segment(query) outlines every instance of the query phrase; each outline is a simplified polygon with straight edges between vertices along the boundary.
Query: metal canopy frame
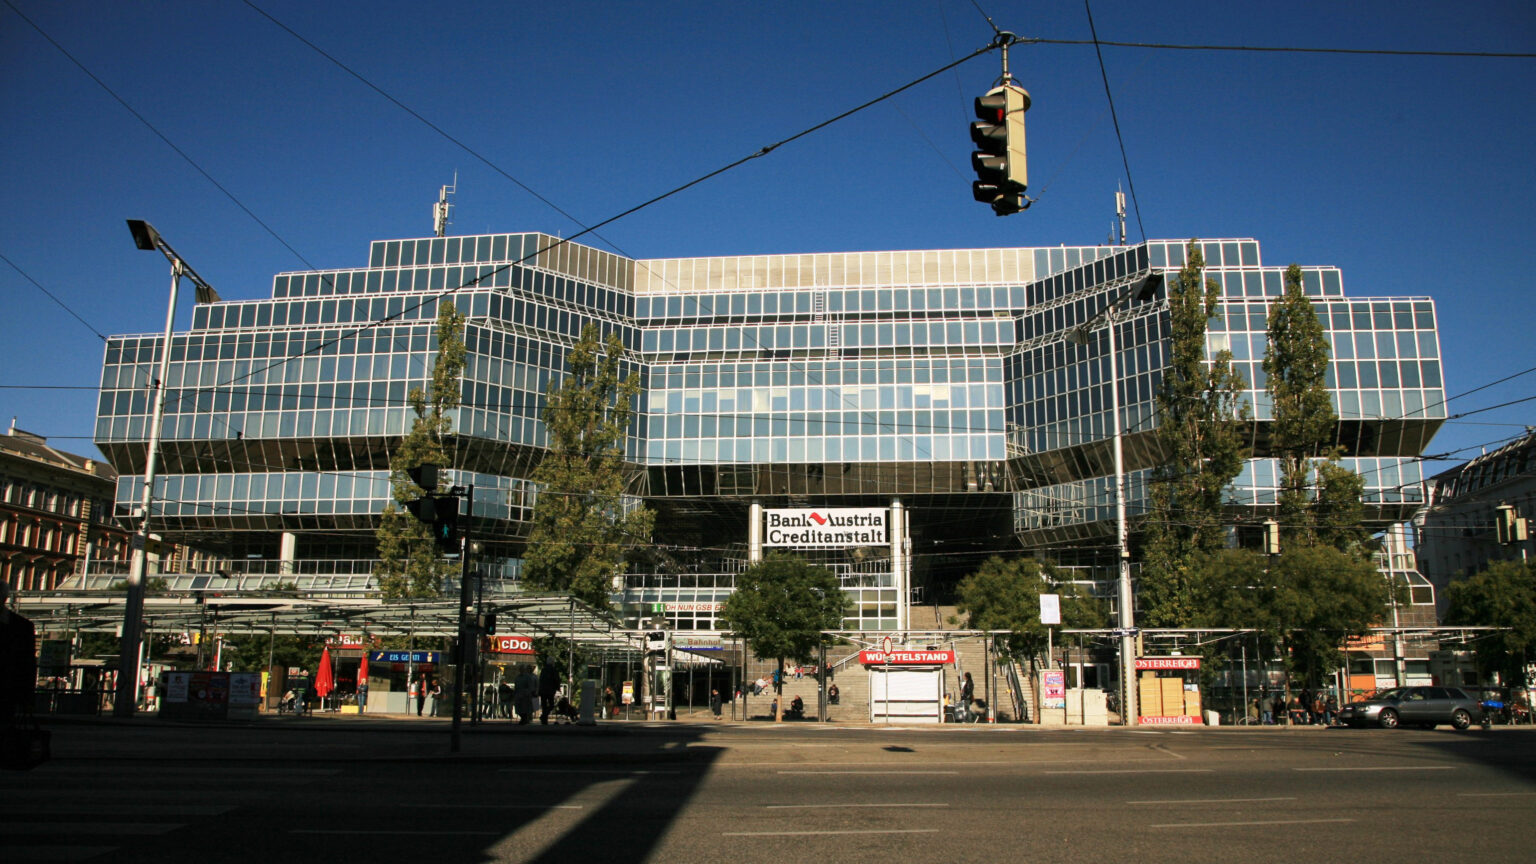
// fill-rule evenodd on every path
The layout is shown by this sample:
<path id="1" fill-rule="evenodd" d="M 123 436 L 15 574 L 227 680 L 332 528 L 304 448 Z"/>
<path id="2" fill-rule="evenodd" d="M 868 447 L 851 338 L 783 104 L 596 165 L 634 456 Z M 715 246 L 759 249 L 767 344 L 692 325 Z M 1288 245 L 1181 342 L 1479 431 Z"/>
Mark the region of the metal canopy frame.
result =
<path id="1" fill-rule="evenodd" d="M 320 637 L 359 632 L 375 636 L 458 636 L 458 601 L 451 599 L 310 598 L 255 592 L 201 597 L 184 595 L 145 597 L 144 614 L 148 633 L 183 633 L 207 625 L 229 635 L 286 635 Z M 528 593 L 487 597 L 480 611 L 498 616 L 498 632 L 514 632 L 532 637 L 550 636 L 609 651 L 638 651 L 639 632 L 625 628 L 610 615 L 568 595 Z M 127 597 L 118 593 L 74 591 L 18 598 L 18 611 L 33 621 L 38 633 L 117 632 Z"/>

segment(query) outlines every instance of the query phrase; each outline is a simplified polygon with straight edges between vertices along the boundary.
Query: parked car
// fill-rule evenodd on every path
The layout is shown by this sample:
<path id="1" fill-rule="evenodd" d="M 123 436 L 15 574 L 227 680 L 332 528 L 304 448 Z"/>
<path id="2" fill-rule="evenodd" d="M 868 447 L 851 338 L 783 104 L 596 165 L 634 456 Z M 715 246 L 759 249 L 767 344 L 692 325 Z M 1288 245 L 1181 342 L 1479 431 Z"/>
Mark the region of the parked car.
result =
<path id="1" fill-rule="evenodd" d="M 1446 723 L 1459 730 L 1467 729 L 1475 720 L 1481 718 L 1483 710 L 1478 698 L 1456 687 L 1410 686 L 1378 690 L 1362 701 L 1353 702 L 1341 707 L 1338 716 L 1339 722 L 1351 726 L 1378 725 L 1387 729 L 1402 725 L 1429 728 Z"/>

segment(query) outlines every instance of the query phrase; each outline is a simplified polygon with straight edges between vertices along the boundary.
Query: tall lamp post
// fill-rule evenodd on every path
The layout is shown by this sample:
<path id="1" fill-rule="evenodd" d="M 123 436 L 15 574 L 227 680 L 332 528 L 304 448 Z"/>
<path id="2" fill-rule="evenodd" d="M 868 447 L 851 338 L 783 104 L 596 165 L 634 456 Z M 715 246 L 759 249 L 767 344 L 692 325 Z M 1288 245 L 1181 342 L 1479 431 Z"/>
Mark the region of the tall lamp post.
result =
<path id="1" fill-rule="evenodd" d="M 1116 313 L 1130 302 L 1151 296 L 1161 281 L 1161 274 L 1154 273 L 1131 285 L 1091 320 L 1068 332 L 1067 339 L 1076 345 L 1087 345 L 1095 329 L 1103 325 L 1106 334 L 1114 474 L 1114 498 L 1116 513 L 1116 547 L 1118 578 L 1118 627 L 1122 725 L 1137 725 L 1139 721 L 1139 695 L 1135 685 L 1135 633 L 1134 600 L 1130 572 L 1123 450 L 1123 425 L 1120 409 Z"/>
<path id="2" fill-rule="evenodd" d="M 162 421 L 164 412 L 171 351 L 171 344 L 180 280 L 184 276 L 194 283 L 197 303 L 219 302 L 219 296 L 163 239 L 149 223 L 141 220 L 126 220 L 137 248 L 148 251 L 159 251 L 171 262 L 171 282 L 165 329 L 157 375 L 149 384 L 154 392 L 140 512 L 140 526 L 132 541 L 133 550 L 125 605 L 113 716 L 130 717 L 135 714 L 141 663 L 145 571 L 147 567 L 147 547 L 151 530 L 152 508 Z"/>

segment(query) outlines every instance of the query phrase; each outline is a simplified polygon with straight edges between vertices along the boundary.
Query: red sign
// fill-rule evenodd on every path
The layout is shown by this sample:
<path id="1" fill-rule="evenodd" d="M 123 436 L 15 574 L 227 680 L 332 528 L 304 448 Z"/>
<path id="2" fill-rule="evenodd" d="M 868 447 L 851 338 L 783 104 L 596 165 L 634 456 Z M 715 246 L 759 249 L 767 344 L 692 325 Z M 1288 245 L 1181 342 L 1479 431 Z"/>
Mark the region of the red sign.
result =
<path id="1" fill-rule="evenodd" d="M 341 648 L 357 648 L 366 647 L 365 637 L 360 634 L 339 634 L 326 641 L 331 645 Z"/>
<path id="2" fill-rule="evenodd" d="M 1135 669 L 1140 670 L 1196 670 L 1200 668 L 1200 658 L 1196 656 L 1179 656 L 1175 657 L 1137 657 Z"/>
<path id="3" fill-rule="evenodd" d="M 1139 718 L 1139 725 L 1203 725 L 1201 718 L 1190 715 L 1175 715 L 1173 716 L 1143 716 Z"/>
<path id="4" fill-rule="evenodd" d="M 875 650 L 860 651 L 859 659 L 861 664 L 873 666 L 884 665 L 937 665 L 952 664 L 956 662 L 955 652 L 951 650 L 898 650 L 886 652 Z"/>
<path id="5" fill-rule="evenodd" d="M 488 653 L 533 655 L 534 651 L 533 643 L 530 637 L 512 635 L 514 636 L 497 636 L 489 637 L 490 643 Z"/>

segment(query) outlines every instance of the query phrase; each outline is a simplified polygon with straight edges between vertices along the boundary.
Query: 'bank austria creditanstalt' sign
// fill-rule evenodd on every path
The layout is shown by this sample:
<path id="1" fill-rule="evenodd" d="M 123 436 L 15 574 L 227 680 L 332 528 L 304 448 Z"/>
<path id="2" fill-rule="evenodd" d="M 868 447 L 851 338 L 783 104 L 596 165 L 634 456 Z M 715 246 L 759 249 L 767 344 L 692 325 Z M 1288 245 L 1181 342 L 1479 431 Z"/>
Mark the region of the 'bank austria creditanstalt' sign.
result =
<path id="1" fill-rule="evenodd" d="M 863 508 L 803 509 L 772 509 L 764 511 L 764 547 L 829 548 L 887 545 L 889 541 L 887 530 L 888 510 L 879 508 Z"/>

